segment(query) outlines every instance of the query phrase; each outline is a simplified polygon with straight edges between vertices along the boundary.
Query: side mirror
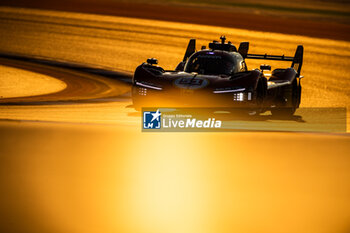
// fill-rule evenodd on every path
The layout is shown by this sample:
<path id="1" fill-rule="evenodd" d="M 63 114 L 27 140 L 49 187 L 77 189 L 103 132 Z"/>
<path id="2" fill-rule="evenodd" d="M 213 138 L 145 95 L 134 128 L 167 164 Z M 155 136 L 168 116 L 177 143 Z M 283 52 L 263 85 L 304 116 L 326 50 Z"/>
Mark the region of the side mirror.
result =
<path id="1" fill-rule="evenodd" d="M 158 60 L 155 58 L 148 58 L 147 61 L 147 63 L 151 65 L 155 65 L 158 64 Z"/>
<path id="2" fill-rule="evenodd" d="M 262 64 L 261 66 L 260 64 L 260 70 L 264 71 L 265 70 L 271 71 L 271 66 L 266 64 Z"/>

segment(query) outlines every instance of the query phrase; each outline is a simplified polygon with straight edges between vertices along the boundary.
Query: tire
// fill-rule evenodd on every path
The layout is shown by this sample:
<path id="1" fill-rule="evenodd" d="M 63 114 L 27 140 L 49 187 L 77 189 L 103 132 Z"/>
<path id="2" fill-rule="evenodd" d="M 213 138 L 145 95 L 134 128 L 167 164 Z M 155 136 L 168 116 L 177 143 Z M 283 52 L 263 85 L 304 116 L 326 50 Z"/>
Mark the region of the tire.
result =
<path id="1" fill-rule="evenodd" d="M 287 86 L 283 88 L 282 93 L 283 91 L 283 95 L 281 98 L 288 100 L 286 101 L 281 101 L 282 103 L 278 106 L 277 104 L 276 108 L 271 108 L 271 112 L 273 116 L 284 117 L 289 117 L 293 116 L 296 110 L 299 106 L 300 101 L 301 87 L 298 87 L 296 78 L 292 83 L 292 84 Z"/>
<path id="2" fill-rule="evenodd" d="M 267 82 L 266 78 L 260 78 L 258 82 L 258 84 L 256 90 L 255 89 L 256 95 L 256 108 L 253 110 L 258 114 L 264 112 L 265 106 L 264 104 L 267 93 Z"/>

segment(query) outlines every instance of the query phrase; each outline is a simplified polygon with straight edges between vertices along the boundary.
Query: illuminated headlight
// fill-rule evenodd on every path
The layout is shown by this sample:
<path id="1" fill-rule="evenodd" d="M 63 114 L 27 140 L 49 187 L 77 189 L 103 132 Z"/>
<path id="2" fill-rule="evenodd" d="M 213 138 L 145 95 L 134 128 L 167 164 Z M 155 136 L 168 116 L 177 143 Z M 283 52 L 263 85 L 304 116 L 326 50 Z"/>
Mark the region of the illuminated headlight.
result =
<path id="1" fill-rule="evenodd" d="M 149 84 L 138 82 L 135 83 L 137 86 L 144 87 L 139 89 L 145 89 L 146 91 L 146 88 L 157 90 L 163 90 L 161 89 L 163 88 L 159 87 Z"/>
<path id="2" fill-rule="evenodd" d="M 233 101 L 251 101 L 252 99 L 252 92 L 236 92 L 238 93 L 233 93 Z"/>
<path id="3" fill-rule="evenodd" d="M 245 88 L 220 88 L 216 89 L 212 92 L 215 94 L 229 93 L 240 92 L 245 91 Z"/>
<path id="4" fill-rule="evenodd" d="M 233 93 L 233 100 L 236 101 L 244 101 L 244 93 L 242 92 L 238 92 L 240 93 Z"/>
<path id="5" fill-rule="evenodd" d="M 145 88 L 140 87 L 138 90 L 138 94 L 141 95 L 145 95 L 143 96 L 147 95 L 147 89 Z"/>
<path id="6" fill-rule="evenodd" d="M 252 92 L 248 92 L 247 97 L 247 98 L 249 101 L 252 100 Z"/>

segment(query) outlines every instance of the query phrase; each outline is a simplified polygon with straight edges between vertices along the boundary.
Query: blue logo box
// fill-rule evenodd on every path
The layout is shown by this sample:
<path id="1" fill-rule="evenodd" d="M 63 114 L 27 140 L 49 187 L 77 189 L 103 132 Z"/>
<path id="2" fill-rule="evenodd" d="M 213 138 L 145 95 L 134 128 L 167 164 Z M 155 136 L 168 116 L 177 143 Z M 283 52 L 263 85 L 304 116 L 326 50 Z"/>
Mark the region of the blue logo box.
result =
<path id="1" fill-rule="evenodd" d="M 161 113 L 158 108 L 158 110 L 156 111 L 144 111 L 143 114 L 143 128 L 146 129 L 160 129 L 161 127 Z"/>

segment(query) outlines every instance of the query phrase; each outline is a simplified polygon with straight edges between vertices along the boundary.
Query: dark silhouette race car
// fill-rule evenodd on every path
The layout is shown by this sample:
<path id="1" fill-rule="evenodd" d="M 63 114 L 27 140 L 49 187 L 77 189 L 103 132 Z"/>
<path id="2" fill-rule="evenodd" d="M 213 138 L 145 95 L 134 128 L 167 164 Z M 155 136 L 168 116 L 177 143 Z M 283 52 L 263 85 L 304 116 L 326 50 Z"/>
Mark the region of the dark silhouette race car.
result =
<path id="1" fill-rule="evenodd" d="M 226 38 L 222 35 L 221 42 L 215 41 L 209 43 L 209 50 L 204 45 L 200 51 L 196 51 L 196 39 L 190 39 L 184 58 L 174 70 L 169 71 L 159 67 L 157 59 L 151 58 L 136 68 L 133 78 L 132 97 L 135 110 L 144 107 L 207 107 L 246 108 L 259 114 L 270 110 L 273 115 L 293 115 L 300 104 L 301 98 L 301 71 L 303 60 L 303 45 L 298 45 L 294 57 L 281 55 L 249 54 L 249 42 L 241 42 L 238 49 L 230 42 L 226 42 Z M 261 65 L 259 69 L 248 70 L 245 59 L 257 59 L 283 61 L 291 61 L 291 66 L 287 68 L 278 68 L 269 73 L 265 71 L 271 71 L 271 65 Z"/>

